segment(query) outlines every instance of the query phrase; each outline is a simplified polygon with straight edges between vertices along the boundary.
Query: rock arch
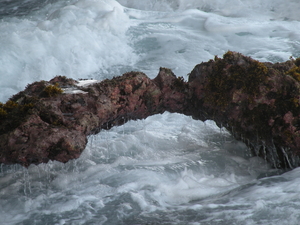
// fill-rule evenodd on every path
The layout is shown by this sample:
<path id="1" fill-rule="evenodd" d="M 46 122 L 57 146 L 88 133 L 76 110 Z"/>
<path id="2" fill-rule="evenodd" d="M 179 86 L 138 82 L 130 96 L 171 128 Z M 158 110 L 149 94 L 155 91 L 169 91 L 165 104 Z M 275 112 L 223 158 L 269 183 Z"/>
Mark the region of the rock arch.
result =
<path id="1" fill-rule="evenodd" d="M 97 133 L 104 129 L 108 129 L 116 125 L 120 125 L 129 120 L 142 119 L 152 115 L 167 111 L 180 113 L 191 116 L 195 119 L 204 121 L 208 119 L 215 121 L 218 126 L 226 128 L 236 138 L 245 142 L 252 150 L 254 154 L 263 157 L 277 167 L 291 168 L 299 165 L 300 145 L 300 88 L 299 83 L 300 75 L 299 60 L 291 59 L 283 63 L 262 63 L 238 53 L 229 51 L 221 58 L 216 57 L 212 60 L 196 65 L 190 74 L 187 83 L 182 77 L 176 77 L 170 69 L 160 68 L 157 78 L 151 79 L 141 72 L 130 72 L 110 80 L 98 81 L 77 81 L 60 76 L 54 78 L 48 82 L 44 81 L 36 82 L 27 86 L 25 90 L 15 95 L 6 103 L 0 105 L 0 162 L 5 164 L 18 163 L 24 166 L 46 162 L 53 160 L 64 162 L 79 157 L 87 143 L 87 136 Z"/>

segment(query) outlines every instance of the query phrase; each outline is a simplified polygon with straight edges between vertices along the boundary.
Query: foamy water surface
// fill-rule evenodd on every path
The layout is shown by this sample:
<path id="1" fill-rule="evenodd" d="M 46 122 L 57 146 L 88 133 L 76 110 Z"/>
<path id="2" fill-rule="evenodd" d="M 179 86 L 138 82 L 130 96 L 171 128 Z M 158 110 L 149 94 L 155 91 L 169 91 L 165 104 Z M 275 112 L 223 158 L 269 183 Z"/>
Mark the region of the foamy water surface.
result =
<path id="1" fill-rule="evenodd" d="M 212 121 L 203 122 L 178 114 L 163 113 L 138 121 L 132 121 L 90 137 L 88 145 L 80 158 L 64 164 L 57 162 L 31 166 L 27 169 L 17 165 L 0 165 L 0 216 L 2 224 L 191 224 L 297 224 L 300 218 L 299 168 L 286 172 L 271 168 L 265 161 L 252 155 L 243 143 L 234 140 L 226 130 L 218 128 Z M 295 0 L 250 0 L 235 1 L 207 0 L 92 0 L 48 1 L 0 1 L 0 101 L 4 102 L 12 95 L 23 89 L 29 83 L 40 80 L 48 80 L 57 75 L 63 75 L 68 77 L 101 80 L 134 70 L 145 72 L 151 79 L 156 76 L 160 67 L 170 67 L 176 75 L 186 77 L 196 64 L 224 54 L 228 50 L 237 51 L 262 61 L 277 62 L 300 56 L 300 3 Z"/>

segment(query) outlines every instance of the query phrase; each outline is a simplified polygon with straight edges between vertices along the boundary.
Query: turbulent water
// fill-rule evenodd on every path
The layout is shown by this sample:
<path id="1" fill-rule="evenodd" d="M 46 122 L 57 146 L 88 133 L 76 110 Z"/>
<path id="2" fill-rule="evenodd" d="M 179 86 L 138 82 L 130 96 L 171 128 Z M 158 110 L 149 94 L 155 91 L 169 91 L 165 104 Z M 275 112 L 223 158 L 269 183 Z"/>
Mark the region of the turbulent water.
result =
<path id="1" fill-rule="evenodd" d="M 64 164 L 56 162 L 31 166 L 27 169 L 17 165 L 0 165 L 0 223 L 5 225 L 22 224 L 75 224 L 135 225 L 142 224 L 229 224 L 300 224 L 300 168 L 285 172 L 271 168 L 264 160 L 252 156 L 243 143 L 234 140 L 226 130 L 218 128 L 212 121 L 202 122 L 177 114 L 164 113 L 139 121 L 131 121 L 123 125 L 90 137 L 88 145 L 80 158 Z M 59 74 L 74 78 L 92 78 L 100 80 L 119 75 L 127 71 L 136 70 L 144 72 L 151 78 L 155 77 L 160 67 L 170 67 L 176 75 L 186 77 L 196 64 L 206 61 L 217 55 L 221 57 L 227 50 L 237 51 L 262 61 L 277 62 L 300 56 L 300 2 L 296 0 L 89 0 L 0 0 L 0 101 L 4 102 L 12 95 L 23 89 L 29 83 L 40 80 L 48 80 Z"/>

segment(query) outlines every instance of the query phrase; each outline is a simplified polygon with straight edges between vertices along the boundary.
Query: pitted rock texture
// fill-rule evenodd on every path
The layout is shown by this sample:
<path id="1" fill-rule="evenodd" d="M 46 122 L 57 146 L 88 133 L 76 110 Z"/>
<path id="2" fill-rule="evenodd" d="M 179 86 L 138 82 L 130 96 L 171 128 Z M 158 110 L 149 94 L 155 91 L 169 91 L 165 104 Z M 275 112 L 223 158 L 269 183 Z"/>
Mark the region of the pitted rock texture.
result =
<path id="1" fill-rule="evenodd" d="M 28 85 L 26 89 L 12 97 L 7 103 L 0 105 L 0 163 L 10 164 L 17 163 L 26 166 L 47 162 L 51 160 L 66 162 L 71 159 L 78 158 L 86 145 L 88 136 L 99 132 L 103 129 L 109 129 L 113 126 L 122 124 L 129 120 L 143 119 L 149 116 L 167 111 L 181 113 L 203 121 L 208 120 L 214 120 L 218 126 L 227 128 L 235 138 L 243 141 L 252 149 L 253 153 L 269 161 L 276 168 L 291 168 L 299 166 L 300 146 L 300 84 L 300 59 L 291 59 L 283 63 L 264 63 L 254 60 L 239 53 L 229 51 L 221 58 L 216 57 L 212 60 L 196 65 L 186 82 L 180 77 L 176 77 L 170 69 L 161 68 L 156 78 L 152 80 L 142 73 L 138 72 L 130 72 L 121 76 L 88 85 L 79 85 L 77 81 L 59 76 L 48 82 L 42 81 Z"/>
<path id="2" fill-rule="evenodd" d="M 157 77 L 153 80 L 149 79 L 145 74 L 138 72 L 127 73 L 122 76 L 85 86 L 79 86 L 77 81 L 63 77 L 56 77 L 49 82 L 44 81 L 32 83 L 23 91 L 14 96 L 5 104 L 0 105 L 2 110 L 0 126 L 0 162 L 6 164 L 17 163 L 27 166 L 31 164 L 37 164 L 54 160 L 65 162 L 71 159 L 78 158 L 85 147 L 87 142 L 87 136 L 97 133 L 102 129 L 108 129 L 116 125 L 120 125 L 129 120 L 141 119 L 157 113 L 162 113 L 168 109 L 173 112 L 184 112 L 186 99 L 179 84 L 184 84 L 169 69 L 161 68 Z M 62 93 L 63 87 L 73 91 Z"/>

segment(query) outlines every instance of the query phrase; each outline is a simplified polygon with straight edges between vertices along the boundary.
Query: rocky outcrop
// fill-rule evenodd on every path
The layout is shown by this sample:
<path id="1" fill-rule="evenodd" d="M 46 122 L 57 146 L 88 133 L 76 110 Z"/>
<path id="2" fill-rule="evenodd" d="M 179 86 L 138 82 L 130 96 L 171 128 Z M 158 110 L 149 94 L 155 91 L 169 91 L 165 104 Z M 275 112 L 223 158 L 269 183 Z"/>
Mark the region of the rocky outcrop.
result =
<path id="1" fill-rule="evenodd" d="M 238 139 L 243 141 L 253 150 L 253 154 L 262 157 L 271 163 L 274 167 L 289 168 L 299 166 L 300 146 L 300 87 L 299 83 L 300 75 L 300 59 L 294 60 L 292 59 L 283 63 L 262 63 L 234 52 L 227 52 L 222 59 L 217 57 L 213 60 L 198 65 L 194 68 L 189 77 L 189 88 L 192 95 L 189 111 L 194 118 L 203 120 L 210 119 L 214 120 L 219 127 L 224 127 Z"/>
<path id="2" fill-rule="evenodd" d="M 10 164 L 17 163 L 27 166 L 31 164 L 37 164 L 54 160 L 65 162 L 71 159 L 78 158 L 85 147 L 87 142 L 87 136 L 97 133 L 102 129 L 108 129 L 116 125 L 120 125 L 129 120 L 141 119 L 168 110 L 172 112 L 184 112 L 187 102 L 185 92 L 187 87 L 181 79 L 177 78 L 169 69 L 161 68 L 157 77 L 153 80 L 149 79 L 145 74 L 137 72 L 126 73 L 122 76 L 100 82 L 91 81 L 87 85 L 85 81 L 80 82 L 62 77 L 56 77 L 48 82 L 42 81 L 31 84 L 25 90 L 14 96 L 5 104 L 0 105 L 0 163 Z"/>
<path id="3" fill-rule="evenodd" d="M 122 76 L 100 82 L 94 81 L 77 81 L 63 77 L 56 77 L 48 82 L 44 81 L 32 83 L 23 91 L 12 97 L 7 103 L 0 105 L 0 163 L 18 163 L 25 166 L 56 160 L 63 162 L 79 157 L 87 142 L 87 136 L 97 133 L 102 129 L 108 129 L 116 125 L 120 125 L 129 120 L 141 119 L 165 111 L 181 113 L 203 121 L 210 119 L 215 121 L 219 127 L 226 127 L 236 138 L 243 141 L 252 149 L 254 154 L 263 157 L 275 166 L 289 168 L 299 166 L 300 146 L 300 118 L 299 113 L 300 105 L 299 98 L 300 60 L 290 60 L 283 63 L 262 63 L 235 52 L 227 52 L 222 59 L 217 57 L 213 60 L 199 64 L 192 70 L 187 83 L 180 77 L 176 77 L 169 69 L 161 68 L 157 77 L 151 81 L 144 73 L 136 72 L 127 73 Z"/>

